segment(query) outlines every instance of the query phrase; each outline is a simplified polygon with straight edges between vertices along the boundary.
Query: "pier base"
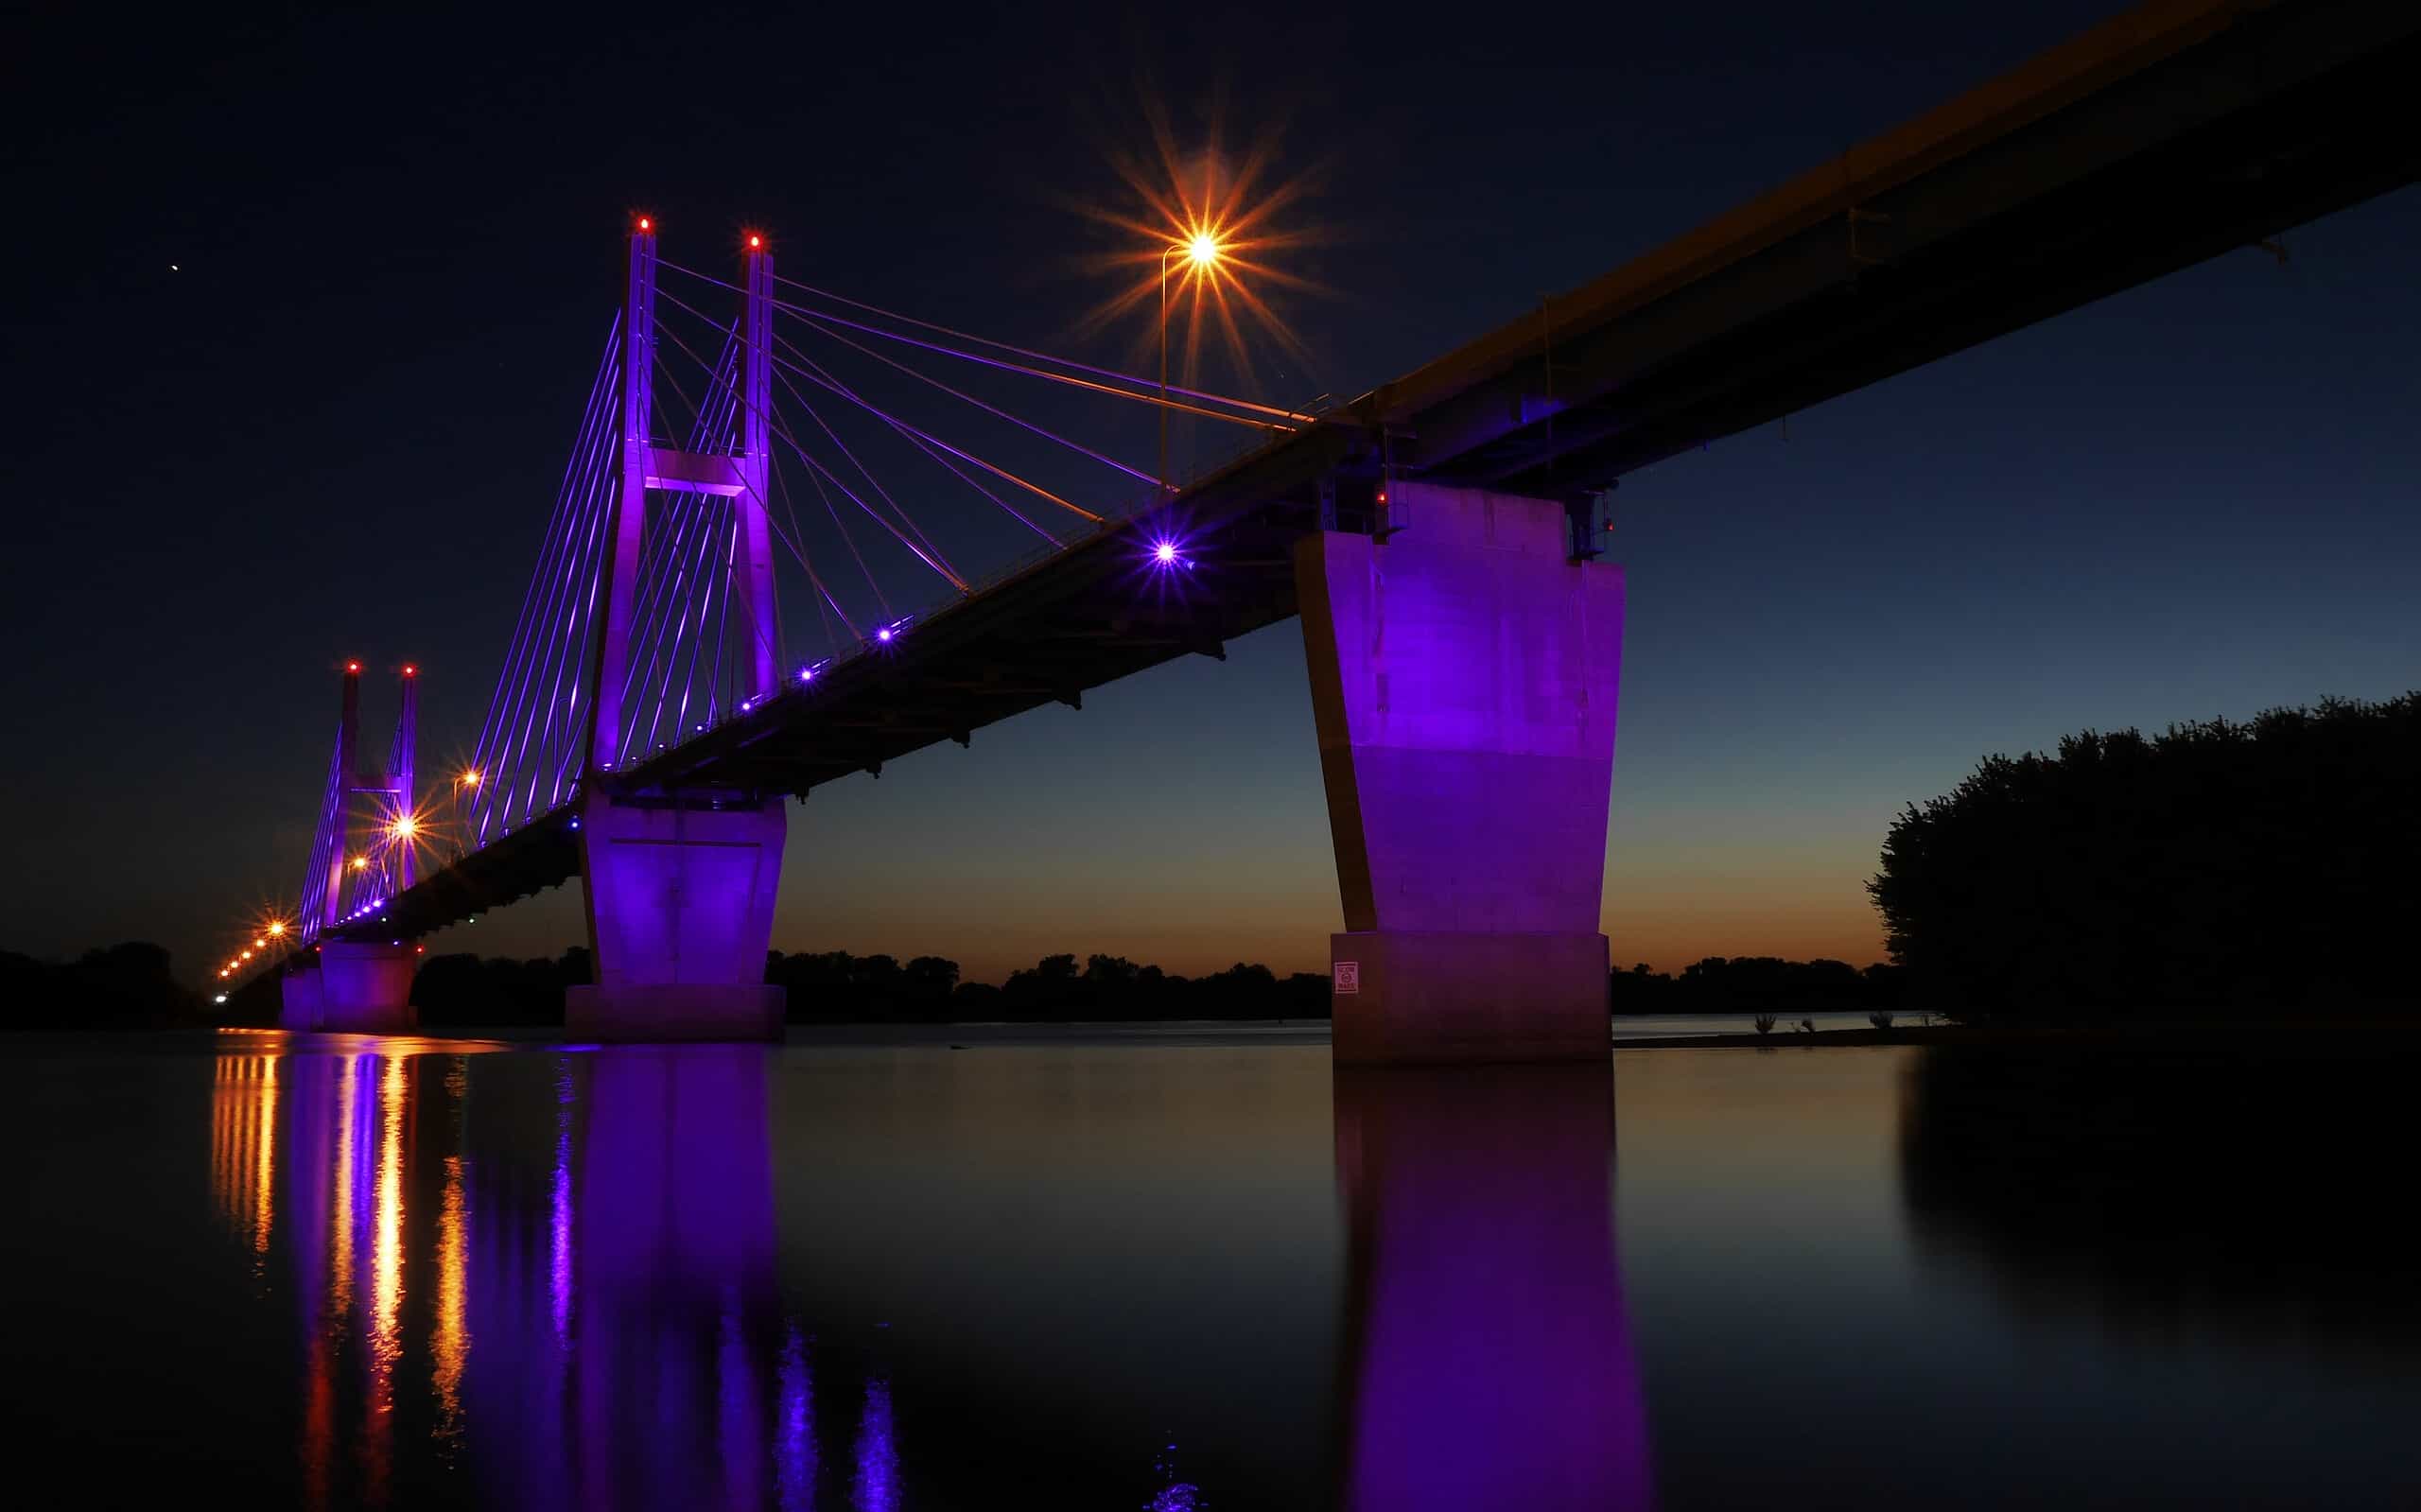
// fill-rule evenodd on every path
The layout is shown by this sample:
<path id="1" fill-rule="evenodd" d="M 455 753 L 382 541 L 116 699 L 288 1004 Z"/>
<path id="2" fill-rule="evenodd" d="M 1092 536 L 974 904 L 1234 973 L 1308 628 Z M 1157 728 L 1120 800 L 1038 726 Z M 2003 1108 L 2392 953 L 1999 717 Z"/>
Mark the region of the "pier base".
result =
<path id="1" fill-rule="evenodd" d="M 786 991 L 775 985 L 693 982 L 567 987 L 565 1030 L 569 1039 L 606 1042 L 702 1042 L 778 1041 L 784 1036 Z"/>
<path id="2" fill-rule="evenodd" d="M 1609 1051 L 1609 946 L 1605 935 L 1398 931 L 1380 930 L 1332 935 L 1333 1056 L 1344 1064 L 1581 1060 L 1605 1058 Z"/>
<path id="3" fill-rule="evenodd" d="M 583 803 L 581 814 L 583 858 L 596 985 L 566 990 L 566 1030 L 574 1038 L 606 1041 L 764 1041 L 782 1037 L 785 992 L 763 982 L 788 820 L 781 803 L 723 792 L 635 796 L 599 795 Z"/>
<path id="4" fill-rule="evenodd" d="M 1607 946 L 1599 925 L 1619 675 L 1624 582 L 1620 567 L 1572 559 L 1561 503 L 1403 481 L 1391 485 L 1388 537 L 1325 531 L 1298 543 L 1294 566 L 1347 932 L 1332 939 L 1334 1054 L 1339 1063 L 1589 1059 L 1609 1053 Z"/>
<path id="5" fill-rule="evenodd" d="M 408 1034 L 417 1029 L 417 1013 L 409 1001 L 420 957 L 412 944 L 380 946 L 326 940 L 317 948 L 318 965 L 283 979 L 281 1027 L 354 1034 Z"/>

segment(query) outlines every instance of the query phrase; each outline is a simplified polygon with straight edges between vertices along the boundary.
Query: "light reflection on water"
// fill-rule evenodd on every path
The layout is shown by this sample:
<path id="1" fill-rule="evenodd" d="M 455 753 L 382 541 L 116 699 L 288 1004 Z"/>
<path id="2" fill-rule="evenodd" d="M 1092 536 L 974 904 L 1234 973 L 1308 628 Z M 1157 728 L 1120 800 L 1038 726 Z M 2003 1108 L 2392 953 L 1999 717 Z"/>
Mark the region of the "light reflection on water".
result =
<path id="1" fill-rule="evenodd" d="M 2381 1195 L 2401 1070 L 2252 1062 L 2047 1063 L 1853 1048 L 1619 1051 L 1612 1097 L 1603 1070 L 1332 1073 L 1322 1046 L 579 1051 L 230 1035 L 214 1057 L 89 1051 L 25 1061 L 0 1146 L 44 1152 L 26 1174 L 35 1225 L 7 1260 L 25 1312 L 0 1406 L 110 1503 L 138 1489 L 248 1488 L 264 1504 L 1205 1507 L 2413 1505 L 2399 1426 L 2421 1408 L 2421 1330 Z M 132 1380 L 174 1410 L 127 1410 Z"/>

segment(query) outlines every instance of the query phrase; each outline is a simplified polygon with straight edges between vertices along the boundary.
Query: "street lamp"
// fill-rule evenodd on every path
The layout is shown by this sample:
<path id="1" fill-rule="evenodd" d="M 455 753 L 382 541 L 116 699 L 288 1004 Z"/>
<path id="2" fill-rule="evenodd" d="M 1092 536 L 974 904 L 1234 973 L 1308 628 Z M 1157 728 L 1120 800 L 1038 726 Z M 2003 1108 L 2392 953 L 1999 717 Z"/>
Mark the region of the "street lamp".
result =
<path id="1" fill-rule="evenodd" d="M 1219 263 L 1224 249 L 1212 232 L 1196 231 L 1188 240 L 1171 242 L 1162 252 L 1159 269 L 1159 375 L 1158 480 L 1162 496 L 1169 492 L 1167 417 L 1169 394 L 1167 332 L 1168 304 L 1168 275 L 1171 257 L 1182 253 L 1193 269 L 1206 270 Z"/>

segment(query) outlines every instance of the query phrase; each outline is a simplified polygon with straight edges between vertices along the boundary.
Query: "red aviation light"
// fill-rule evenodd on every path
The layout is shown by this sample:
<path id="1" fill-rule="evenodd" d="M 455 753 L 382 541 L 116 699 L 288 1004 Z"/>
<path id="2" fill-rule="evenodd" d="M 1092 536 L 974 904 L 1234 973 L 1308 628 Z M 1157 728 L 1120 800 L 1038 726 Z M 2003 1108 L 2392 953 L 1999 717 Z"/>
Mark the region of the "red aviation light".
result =
<path id="1" fill-rule="evenodd" d="M 653 229 L 652 217 L 645 216 L 637 217 L 636 226 L 637 231 L 643 234 L 651 234 Z"/>
<path id="2" fill-rule="evenodd" d="M 357 661 L 348 661 L 345 666 L 345 671 L 349 674 L 357 674 L 361 670 L 360 664 Z"/>
<path id="3" fill-rule="evenodd" d="M 416 667 L 411 664 L 406 664 L 402 669 L 402 675 L 408 678 L 414 677 L 416 673 Z"/>

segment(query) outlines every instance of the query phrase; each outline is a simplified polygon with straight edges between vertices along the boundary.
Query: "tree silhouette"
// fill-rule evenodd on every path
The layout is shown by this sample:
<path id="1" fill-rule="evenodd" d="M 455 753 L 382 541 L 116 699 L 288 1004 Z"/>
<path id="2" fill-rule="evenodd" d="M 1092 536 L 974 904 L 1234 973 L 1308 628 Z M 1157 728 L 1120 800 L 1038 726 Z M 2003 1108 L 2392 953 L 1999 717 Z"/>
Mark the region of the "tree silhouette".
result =
<path id="1" fill-rule="evenodd" d="M 1870 893 L 1883 917 L 1891 959 L 1909 969 L 1925 1004 L 1975 1015 L 2012 1016 L 2087 1010 L 2102 1015 L 2213 1014 L 2256 1017 L 2310 1006 L 2348 1009 L 2411 1001 L 2413 982 L 2402 944 L 2420 897 L 2412 859 L 2421 831 L 2421 694 L 2378 703 L 2329 699 L 2311 708 L 2272 710 L 2246 723 L 2219 720 L 2179 725 L 2150 740 L 2134 730 L 2066 736 L 2054 755 L 1990 756 L 1950 793 L 1907 808 L 1890 828 Z"/>

